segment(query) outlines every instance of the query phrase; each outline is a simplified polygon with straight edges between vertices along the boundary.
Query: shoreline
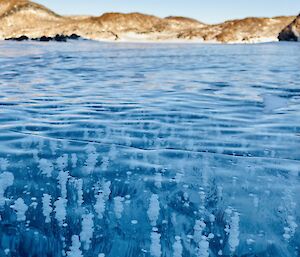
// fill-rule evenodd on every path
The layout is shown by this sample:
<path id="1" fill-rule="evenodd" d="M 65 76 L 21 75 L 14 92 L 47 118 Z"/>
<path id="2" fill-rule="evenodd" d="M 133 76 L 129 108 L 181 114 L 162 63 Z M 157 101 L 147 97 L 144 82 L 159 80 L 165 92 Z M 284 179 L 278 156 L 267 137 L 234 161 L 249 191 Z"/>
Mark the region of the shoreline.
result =
<path id="1" fill-rule="evenodd" d="M 135 39 L 131 38 L 114 40 L 112 39 L 99 38 L 95 39 L 81 37 L 77 39 L 69 39 L 65 41 L 50 40 L 48 41 L 38 40 L 29 38 L 28 40 L 18 40 L 12 39 L 0 38 L 0 42 L 11 41 L 20 43 L 33 42 L 48 43 L 52 42 L 61 43 L 81 41 L 91 41 L 103 43 L 124 44 L 192 44 L 200 44 L 207 45 L 205 44 L 226 45 L 248 45 L 255 44 L 274 43 L 281 42 L 277 39 L 273 38 L 260 38 L 249 41 L 241 41 L 225 42 L 213 41 L 215 40 L 209 41 L 205 41 L 201 39 L 193 39 L 189 40 L 183 39 L 158 39 L 154 40 L 148 39 Z"/>

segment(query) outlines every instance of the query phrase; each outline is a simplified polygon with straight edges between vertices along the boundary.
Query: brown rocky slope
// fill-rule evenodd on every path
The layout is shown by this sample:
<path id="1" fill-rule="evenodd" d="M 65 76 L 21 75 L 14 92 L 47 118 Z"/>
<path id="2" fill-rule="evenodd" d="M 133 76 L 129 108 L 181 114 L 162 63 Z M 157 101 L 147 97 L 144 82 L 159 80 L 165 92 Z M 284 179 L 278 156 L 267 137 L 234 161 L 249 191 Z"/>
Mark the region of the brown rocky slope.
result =
<path id="1" fill-rule="evenodd" d="M 294 21 L 281 31 L 278 37 L 279 40 L 282 41 L 300 41 L 300 13 L 297 18 Z"/>
<path id="2" fill-rule="evenodd" d="M 174 17 L 160 18 L 155 16 L 138 13 L 123 14 L 121 13 L 107 13 L 98 17 L 76 16 L 61 16 L 53 12 L 41 5 L 25 0 L 0 0 L 0 39 L 13 38 L 24 36 L 31 38 L 38 38 L 43 36 L 52 37 L 56 35 L 67 35 L 76 34 L 84 38 L 99 40 L 140 41 L 170 41 L 189 40 L 215 42 L 253 42 L 276 41 L 279 33 L 295 19 L 295 17 L 255 18 L 249 18 L 238 20 L 227 21 L 223 23 L 212 25 L 205 24 L 193 19 L 182 17 Z"/>

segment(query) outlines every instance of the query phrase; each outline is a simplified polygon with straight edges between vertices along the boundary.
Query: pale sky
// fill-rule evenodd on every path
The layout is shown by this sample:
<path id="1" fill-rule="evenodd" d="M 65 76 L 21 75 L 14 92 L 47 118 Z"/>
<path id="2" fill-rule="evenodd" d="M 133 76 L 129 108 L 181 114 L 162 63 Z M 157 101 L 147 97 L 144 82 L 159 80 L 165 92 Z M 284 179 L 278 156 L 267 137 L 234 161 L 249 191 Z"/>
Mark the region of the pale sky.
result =
<path id="1" fill-rule="evenodd" d="M 36 0 L 34 1 L 42 4 L 60 14 L 100 15 L 105 12 L 139 12 L 156 15 L 162 17 L 173 15 L 185 16 L 194 18 L 207 23 L 215 23 L 230 19 L 241 18 L 252 16 L 267 16 L 267 17 L 283 15 L 297 15 L 300 11 L 300 0 Z"/>

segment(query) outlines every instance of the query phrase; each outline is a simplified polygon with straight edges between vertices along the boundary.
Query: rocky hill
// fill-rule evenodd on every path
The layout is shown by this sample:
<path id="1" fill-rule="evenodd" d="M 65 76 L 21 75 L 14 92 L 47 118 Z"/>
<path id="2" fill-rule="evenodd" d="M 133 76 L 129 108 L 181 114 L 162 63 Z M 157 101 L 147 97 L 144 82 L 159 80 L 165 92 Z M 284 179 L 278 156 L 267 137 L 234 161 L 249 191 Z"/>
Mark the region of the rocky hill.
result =
<path id="1" fill-rule="evenodd" d="M 300 41 L 300 13 L 297 18 L 294 21 L 281 31 L 278 37 L 279 40 L 282 41 Z"/>
<path id="2" fill-rule="evenodd" d="M 102 40 L 137 41 L 185 41 L 230 42 L 247 42 L 276 41 L 279 33 L 293 21 L 296 17 L 254 18 L 249 18 L 238 20 L 227 21 L 223 23 L 211 25 L 202 23 L 193 19 L 182 17 L 172 17 L 160 18 L 155 16 L 138 13 L 123 14 L 121 13 L 106 13 L 98 17 L 80 16 L 61 16 L 55 13 L 43 6 L 26 0 L 0 0 L 0 39 L 15 38 L 30 38 L 53 37 L 56 35 L 65 35 L 69 36 L 75 34 L 88 39 Z"/>

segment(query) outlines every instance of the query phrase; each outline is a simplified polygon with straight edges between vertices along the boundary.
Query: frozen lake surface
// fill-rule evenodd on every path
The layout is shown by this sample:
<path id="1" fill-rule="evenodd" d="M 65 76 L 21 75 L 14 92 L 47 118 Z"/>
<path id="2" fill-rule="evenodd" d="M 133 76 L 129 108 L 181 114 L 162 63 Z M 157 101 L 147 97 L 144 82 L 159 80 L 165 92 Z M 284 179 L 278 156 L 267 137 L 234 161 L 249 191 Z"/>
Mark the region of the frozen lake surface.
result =
<path id="1" fill-rule="evenodd" d="M 97 257 L 205 257 L 209 256 L 278 257 L 300 256 L 300 44 L 219 45 L 117 44 L 80 41 L 69 43 L 26 43 L 0 42 L 0 256 L 20 257 L 80 256 Z"/>

